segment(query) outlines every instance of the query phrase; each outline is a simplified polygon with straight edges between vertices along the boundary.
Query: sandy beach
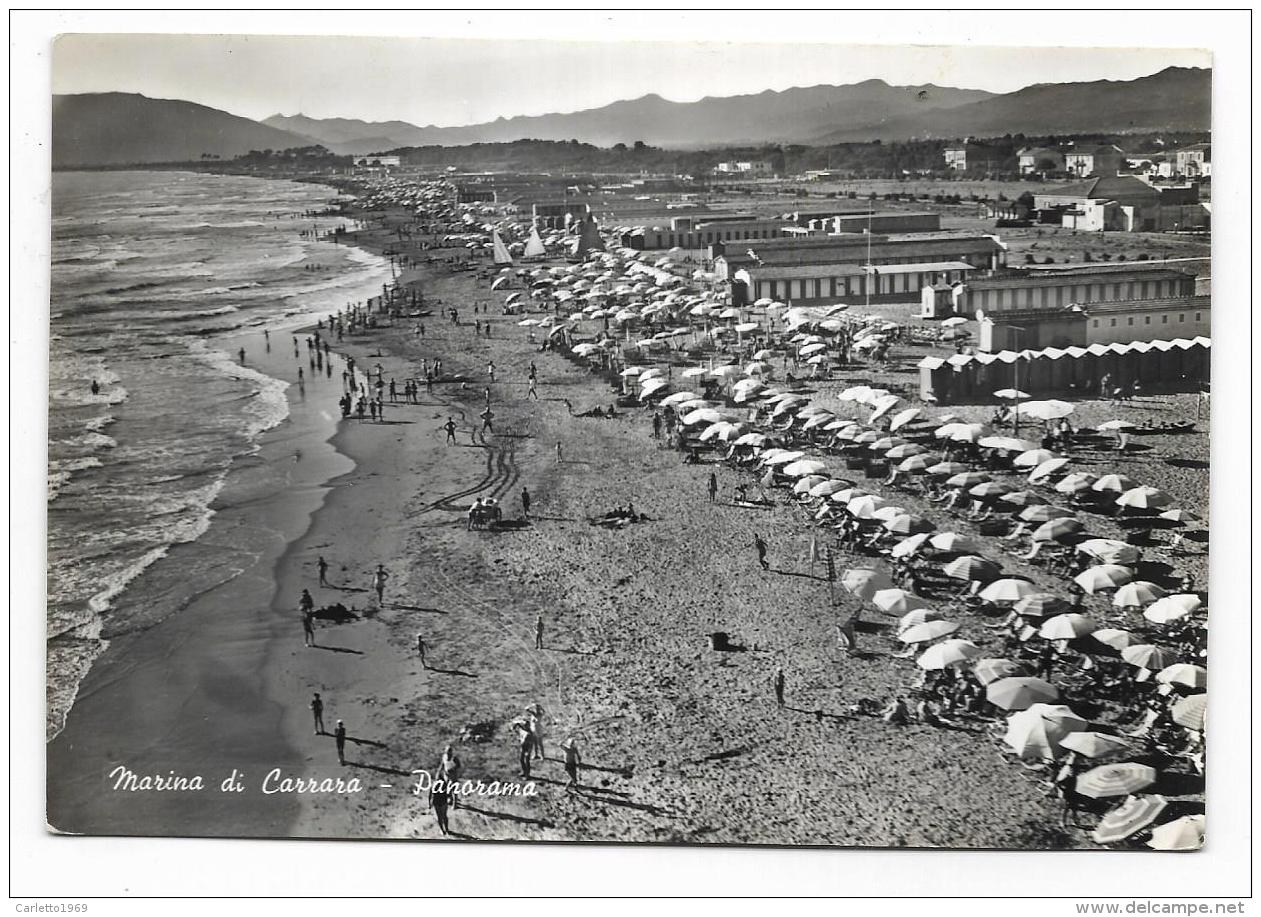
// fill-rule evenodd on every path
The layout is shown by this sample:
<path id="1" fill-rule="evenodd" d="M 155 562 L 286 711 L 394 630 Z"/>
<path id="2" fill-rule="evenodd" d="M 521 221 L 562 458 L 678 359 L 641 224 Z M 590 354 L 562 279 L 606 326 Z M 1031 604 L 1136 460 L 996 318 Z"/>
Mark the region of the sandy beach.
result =
<path id="1" fill-rule="evenodd" d="M 533 768 L 536 794 L 471 797 L 451 814 L 451 832 L 461 838 L 613 841 L 987 847 L 1079 846 L 1083 835 L 1058 829 L 1058 805 L 1043 783 L 1006 760 L 982 724 L 895 727 L 847 711 L 864 698 L 883 704 L 915 679 L 914 659 L 897 658 L 892 618 L 867 610 L 859 625 L 859 653 L 850 656 L 837 644 L 836 626 L 862 604 L 810 563 L 808 517 L 790 501 L 759 509 L 732 504 L 734 488 L 752 478 L 721 465 L 688 465 L 651 435 L 650 412 L 625 408 L 612 418 L 574 416 L 613 403 L 617 393 L 604 378 L 528 341 L 515 316 L 477 314 L 492 336 L 475 336 L 471 304 L 487 301 L 486 280 L 444 264 L 459 249 L 432 252 L 432 262 L 404 276 L 434 313 L 391 323 L 346 338 L 335 351 L 402 383 L 425 360 L 442 359 L 445 378 L 413 405 L 388 403 L 385 423 L 337 419 L 341 368 L 289 390 L 297 420 L 270 435 L 259 462 L 293 461 L 296 477 L 284 494 L 241 494 L 239 523 L 274 528 L 275 548 L 244 577 L 112 651 L 73 709 L 64 734 L 50 746 L 50 765 L 75 772 L 49 817 L 62 830 L 257 836 L 437 838 L 438 826 L 413 787 L 418 769 L 434 773 L 444 745 L 454 743 L 469 780 L 521 782 L 511 721 L 533 702 L 546 709 L 546 757 Z M 243 793 L 162 794 L 102 792 L 101 777 L 120 759 L 134 769 L 245 776 Z M 1193 505 L 1205 497 L 1193 462 L 1207 457 L 1207 435 L 1195 434 L 1186 466 L 1127 455 L 1125 470 Z M 319 607 L 341 601 L 361 617 L 347 624 L 319 623 L 315 648 L 304 646 L 297 602 L 306 587 Z M 354 792 L 264 793 L 263 777 L 274 768 L 273 779 L 359 780 Z M 825 393 L 859 381 L 906 387 L 911 380 L 903 362 L 873 374 L 868 367 L 818 386 Z M 510 524 L 492 532 L 466 528 L 466 510 L 477 497 L 499 499 Z M 332 736 L 315 734 L 308 702 L 320 692 L 327 731 L 341 718 L 348 734 L 346 767 L 339 766 Z M 1191 396 L 1170 396 L 1125 407 L 1131 419 L 1191 409 Z M 647 520 L 618 529 L 593 526 L 589 519 L 630 501 Z M 584 761 L 579 788 L 567 788 L 559 742 L 576 739 Z M 898 495 L 941 528 L 964 528 L 939 509 Z M 756 532 L 769 542 L 770 570 L 759 570 L 751 545 Z M 370 591 L 377 563 L 390 573 L 382 605 Z M 495 416 L 493 434 L 478 434 L 487 386 Z M 728 632 L 739 652 L 713 652 L 708 636 Z M 230 539 L 234 500 L 229 494 L 216 525 Z M 1036 580 L 1046 574 L 1006 556 L 994 559 Z M 372 251 L 386 248 L 384 232 L 354 239 Z M 776 706 L 772 679 L 785 672 L 786 705 Z M 306 430 L 299 461 L 284 430 Z M 538 368 L 539 399 L 527 397 L 530 364 Z M 1085 403 L 1081 423 L 1116 409 Z M 278 347 L 276 374 L 292 371 L 287 347 Z M 521 488 L 533 495 L 531 519 L 521 520 Z M 453 446 L 440 428 L 450 416 L 460 428 Z M 328 588 L 318 586 L 318 557 L 329 562 Z M 718 500 L 705 493 L 710 470 L 718 476 Z M 87 729 L 108 716 L 120 724 L 113 731 Z M 418 633 L 428 646 L 424 667 L 415 651 Z M 544 649 L 533 646 L 538 619 L 544 626 Z M 870 560 L 837 555 L 838 568 Z M 459 325 L 440 313 L 458 306 Z"/>

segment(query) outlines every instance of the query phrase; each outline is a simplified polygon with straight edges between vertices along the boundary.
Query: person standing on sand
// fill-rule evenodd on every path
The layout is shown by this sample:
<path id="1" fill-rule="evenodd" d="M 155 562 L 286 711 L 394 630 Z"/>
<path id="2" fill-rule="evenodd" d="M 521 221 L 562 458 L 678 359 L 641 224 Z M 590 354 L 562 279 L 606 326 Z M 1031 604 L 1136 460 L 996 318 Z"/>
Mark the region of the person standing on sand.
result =
<path id="1" fill-rule="evenodd" d="M 454 753 L 452 745 L 448 744 L 445 747 L 438 766 L 438 778 L 451 783 L 458 781 L 462 772 L 462 763 L 458 756 Z M 458 808 L 458 798 L 455 794 L 451 794 L 451 808 Z"/>
<path id="2" fill-rule="evenodd" d="M 529 778 L 531 774 L 531 759 L 534 749 L 534 738 L 532 733 L 525 725 L 518 722 L 516 726 L 518 734 L 519 748 L 518 758 L 521 776 Z"/>
<path id="3" fill-rule="evenodd" d="M 310 704 L 313 715 L 314 723 L 314 734 L 321 735 L 325 733 L 325 727 L 323 719 L 323 714 L 324 706 L 320 694 L 316 691 Z"/>
<path id="4" fill-rule="evenodd" d="M 246 355 L 245 350 L 242 346 L 239 351 L 239 359 L 241 364 L 244 365 L 246 360 Z"/>
<path id="5" fill-rule="evenodd" d="M 373 587 L 377 594 L 379 606 L 383 604 L 383 591 L 389 575 L 385 570 L 382 564 L 379 564 L 373 576 Z"/>
<path id="6" fill-rule="evenodd" d="M 711 471 L 708 481 L 708 490 L 709 500 L 712 504 L 715 502 L 719 487 L 717 478 L 715 473 Z"/>
<path id="7" fill-rule="evenodd" d="M 777 670 L 774 680 L 774 689 L 777 705 L 782 709 L 785 704 L 784 696 L 785 684 L 785 677 L 782 668 Z"/>
<path id="8" fill-rule="evenodd" d="M 427 645 L 423 637 L 423 633 L 417 633 L 416 638 L 416 645 L 419 658 L 423 669 L 427 669 L 426 654 Z"/>
<path id="9" fill-rule="evenodd" d="M 300 597 L 299 604 L 300 611 L 304 614 L 308 614 L 314 611 L 314 601 L 308 589 L 304 588 Z"/>
<path id="10" fill-rule="evenodd" d="M 335 741 L 338 758 L 341 765 L 345 765 L 345 753 L 346 731 L 343 720 L 338 719 L 334 733 Z"/>
<path id="11" fill-rule="evenodd" d="M 449 835 L 448 814 L 448 804 L 454 801 L 454 795 L 444 790 L 440 791 L 431 788 L 428 797 L 429 806 L 433 809 L 437 823 L 443 836 Z"/>
<path id="12" fill-rule="evenodd" d="M 316 637 L 313 622 L 314 619 L 312 611 L 307 610 L 302 612 L 302 619 L 304 634 L 304 640 L 305 646 L 309 647 L 314 646 Z"/>
<path id="13" fill-rule="evenodd" d="M 456 443 L 455 435 L 457 427 L 452 418 L 448 417 L 446 422 L 442 428 L 447 432 L 446 443 L 448 444 L 452 444 Z"/>
<path id="14" fill-rule="evenodd" d="M 488 432 L 494 435 L 493 424 L 494 413 L 488 408 L 480 414 L 484 422 L 481 429 L 481 434 L 484 438 Z"/>
<path id="15" fill-rule="evenodd" d="M 523 519 L 528 520 L 530 511 L 531 501 L 531 497 L 527 487 L 523 487 L 520 497 L 523 513 Z"/>
<path id="16" fill-rule="evenodd" d="M 487 365 L 487 373 L 492 384 L 495 380 L 495 365 L 493 361 L 489 361 Z"/>
<path id="17" fill-rule="evenodd" d="M 576 741 L 572 738 L 568 738 L 563 745 L 565 754 L 564 763 L 564 768 L 569 777 L 569 787 L 578 787 L 578 779 L 581 757 Z"/>
<path id="18" fill-rule="evenodd" d="M 563 463 L 562 450 L 562 446 L 561 441 L 557 440 L 555 448 L 556 456 L 556 461 L 558 465 Z"/>
<path id="19" fill-rule="evenodd" d="M 753 544 L 758 556 L 758 561 L 763 570 L 769 570 L 769 564 L 767 558 L 767 552 L 768 548 L 767 544 L 760 534 L 755 534 Z"/>
<path id="20" fill-rule="evenodd" d="M 322 555 L 317 559 L 317 564 L 319 580 L 319 585 L 326 587 L 328 586 L 326 575 L 329 568 L 329 565 Z"/>
<path id="21" fill-rule="evenodd" d="M 535 626 L 535 647 L 538 651 L 544 649 L 544 624 L 541 612 L 537 616 Z"/>

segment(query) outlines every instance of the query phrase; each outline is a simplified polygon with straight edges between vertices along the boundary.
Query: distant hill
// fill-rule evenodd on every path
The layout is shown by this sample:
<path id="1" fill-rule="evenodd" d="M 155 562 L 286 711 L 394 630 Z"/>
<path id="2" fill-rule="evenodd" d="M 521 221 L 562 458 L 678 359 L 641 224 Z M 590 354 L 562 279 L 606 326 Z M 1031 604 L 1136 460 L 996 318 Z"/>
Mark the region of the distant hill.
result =
<path id="1" fill-rule="evenodd" d="M 256 149 L 281 149 L 313 145 L 312 139 L 195 103 L 178 100 L 152 99 L 139 94 L 121 93 L 54 95 L 52 105 L 52 163 L 54 168 L 93 165 L 117 165 L 198 160 L 204 153 L 229 158 Z"/>
<path id="2" fill-rule="evenodd" d="M 953 108 L 991 98 L 988 92 L 934 86 L 891 86 L 880 80 L 841 86 L 825 85 L 728 97 L 708 97 L 695 102 L 673 102 L 654 94 L 577 112 L 514 117 L 461 127 L 420 127 L 402 122 L 371 122 L 275 115 L 262 123 L 314 137 L 337 153 L 379 152 L 398 147 L 506 142 L 520 139 L 577 140 L 602 146 L 639 141 L 659 147 L 685 148 L 768 143 L 803 143 L 826 131 L 847 126 L 877 124 L 888 118 Z M 394 141 L 390 146 L 380 146 L 383 136 Z"/>
<path id="3" fill-rule="evenodd" d="M 1170 67 L 1156 74 L 1129 81 L 1108 81 L 1033 85 L 1017 91 L 941 111 L 926 111 L 887 118 L 877 127 L 857 125 L 817 133 L 811 142 L 820 145 L 876 139 L 891 140 L 1000 136 L 1011 132 L 1032 135 L 1158 131 L 1210 131 L 1212 70 Z"/>

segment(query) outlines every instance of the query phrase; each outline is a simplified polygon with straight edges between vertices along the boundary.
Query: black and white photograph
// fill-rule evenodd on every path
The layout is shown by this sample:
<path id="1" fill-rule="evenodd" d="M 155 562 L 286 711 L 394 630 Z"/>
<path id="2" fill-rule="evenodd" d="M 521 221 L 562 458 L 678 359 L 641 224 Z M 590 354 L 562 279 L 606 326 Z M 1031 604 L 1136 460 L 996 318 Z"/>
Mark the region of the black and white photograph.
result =
<path id="1" fill-rule="evenodd" d="M 1247 569 L 1220 569 L 1217 546 L 1241 538 L 1242 519 L 1210 518 L 1209 485 L 1247 487 L 1214 467 L 1226 435 L 1246 454 L 1247 414 L 1213 405 L 1214 182 L 1227 209 L 1240 177 L 1214 165 L 1215 54 L 1169 30 L 1166 43 L 1070 48 L 1012 41 L 870 43 L 841 28 L 803 42 L 672 40 L 434 37 L 423 28 L 365 34 L 218 31 L 210 19 L 186 31 L 63 30 L 47 43 L 49 210 L 46 301 L 30 305 L 46 337 L 47 383 L 43 605 L 10 612 L 44 616 L 44 781 L 46 844 L 70 848 L 85 838 L 403 840 L 486 849 L 484 844 L 829 849 L 842 869 L 848 849 L 1089 852 L 1156 873 L 1211 844 L 1209 773 L 1248 741 L 1209 728 L 1210 635 L 1221 616 L 1247 629 L 1248 606 L 1213 607 L 1210 587 Z M 1245 297 L 1223 302 L 1225 335 L 1251 333 Z M 1213 681 L 1214 707 L 1249 703 L 1238 675 Z M 1214 784 L 1215 803 L 1249 802 L 1249 787 Z"/>

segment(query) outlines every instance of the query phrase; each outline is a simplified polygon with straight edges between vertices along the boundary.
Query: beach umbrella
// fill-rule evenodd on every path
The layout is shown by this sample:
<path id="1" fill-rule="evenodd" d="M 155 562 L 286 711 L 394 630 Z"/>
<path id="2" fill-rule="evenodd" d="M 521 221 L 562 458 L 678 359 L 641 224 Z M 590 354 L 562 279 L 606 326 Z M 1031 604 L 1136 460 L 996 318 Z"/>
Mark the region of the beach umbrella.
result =
<path id="1" fill-rule="evenodd" d="M 1047 504 L 1037 504 L 1025 507 L 1019 514 L 1019 518 L 1025 521 L 1044 523 L 1055 519 L 1071 517 L 1075 515 L 1069 510 Z"/>
<path id="2" fill-rule="evenodd" d="M 988 436 L 980 439 L 977 443 L 979 447 L 1019 453 L 1023 454 L 1031 450 L 1037 449 L 1037 444 L 1026 440 L 1004 436 Z"/>
<path id="3" fill-rule="evenodd" d="M 934 476 L 950 476 L 968 471 L 968 466 L 958 462 L 940 462 L 927 468 L 927 474 Z"/>
<path id="4" fill-rule="evenodd" d="M 800 477 L 804 475 L 820 474 L 826 471 L 826 466 L 822 461 L 803 459 L 788 464 L 782 469 L 784 474 L 790 477 Z"/>
<path id="5" fill-rule="evenodd" d="M 1121 493 L 1135 487 L 1135 482 L 1124 474 L 1110 473 L 1101 477 L 1091 485 L 1092 490 L 1099 492 L 1112 492 Z"/>
<path id="6" fill-rule="evenodd" d="M 899 633 L 911 627 L 940 619 L 940 613 L 936 609 L 928 608 L 919 608 L 908 612 L 899 619 L 898 626 Z"/>
<path id="7" fill-rule="evenodd" d="M 1158 513 L 1158 518 L 1181 524 L 1193 521 L 1199 521 L 1201 517 L 1194 513 L 1183 509 L 1174 509 Z"/>
<path id="8" fill-rule="evenodd" d="M 1128 663 L 1136 667 L 1156 671 L 1172 665 L 1177 660 L 1174 652 L 1166 648 L 1151 644 L 1137 644 L 1124 648 L 1121 652 L 1122 658 Z"/>
<path id="9" fill-rule="evenodd" d="M 1031 541 L 1036 542 L 1042 542 L 1059 541 L 1079 533 L 1083 530 L 1084 526 L 1078 519 L 1070 517 L 1062 517 L 1043 523 L 1031 534 Z"/>
<path id="10" fill-rule="evenodd" d="M 949 639 L 930 647 L 918 658 L 917 663 L 920 667 L 929 670 L 938 670 L 961 664 L 980 655 L 981 651 L 976 645 L 969 641 L 961 639 Z"/>
<path id="11" fill-rule="evenodd" d="M 910 408 L 901 411 L 892 417 L 890 424 L 890 432 L 895 431 L 912 422 L 923 414 L 921 408 Z"/>
<path id="12" fill-rule="evenodd" d="M 714 408 L 700 408 L 691 411 L 682 417 L 681 421 L 684 426 L 694 426 L 702 423 L 709 424 L 714 424 L 729 419 L 724 413 Z"/>
<path id="13" fill-rule="evenodd" d="M 975 443 L 984 436 L 985 429 L 982 424 L 958 424 L 950 434 L 949 439 L 953 442 L 964 442 Z"/>
<path id="14" fill-rule="evenodd" d="M 1120 587 L 1114 595 L 1112 604 L 1116 607 L 1127 608 L 1140 607 L 1151 604 L 1165 595 L 1165 591 L 1161 587 L 1146 581 L 1135 581 Z"/>
<path id="15" fill-rule="evenodd" d="M 1037 591 L 1036 587 L 1031 583 L 1025 580 L 1010 578 L 1003 578 L 995 581 L 986 586 L 980 593 L 980 599 L 992 603 L 1016 602 Z"/>
<path id="16" fill-rule="evenodd" d="M 928 533 L 925 532 L 913 535 L 906 538 L 901 541 L 891 549 L 891 556 L 895 558 L 900 558 L 912 555 L 918 552 L 929 537 Z"/>
<path id="17" fill-rule="evenodd" d="M 1043 592 L 1035 592 L 1023 598 L 1013 605 L 1013 610 L 1025 617 L 1045 617 L 1062 613 L 1068 606 L 1067 602 L 1054 594 Z"/>
<path id="18" fill-rule="evenodd" d="M 931 620 L 909 626 L 900 632 L 899 638 L 903 643 L 913 644 L 930 642 L 950 634 L 958 629 L 959 623 L 955 621 L 939 620 Z M 916 611 L 926 611 L 926 609 L 919 609 Z"/>
<path id="19" fill-rule="evenodd" d="M 1052 703 L 1059 699 L 1059 691 L 1055 686 L 1039 678 L 1029 677 L 1013 677 L 1009 676 L 990 682 L 987 687 L 986 697 L 989 702 L 1005 710 L 1024 710 L 1036 703 Z"/>
<path id="20" fill-rule="evenodd" d="M 735 440 L 734 445 L 741 446 L 746 446 L 759 447 L 765 444 L 767 438 L 764 434 L 758 433 L 747 433 L 742 435 Z"/>
<path id="21" fill-rule="evenodd" d="M 1045 421 L 1067 417 L 1075 411 L 1074 406 L 1066 402 L 1057 400 L 1047 400 L 1045 401 L 1031 401 L 1018 404 L 1013 409 L 1017 416 L 1021 418 L 1028 418 Z"/>
<path id="22" fill-rule="evenodd" d="M 1030 482 L 1036 483 L 1060 471 L 1069 464 L 1069 459 L 1061 457 L 1046 460 L 1034 468 L 1027 477 Z"/>
<path id="23" fill-rule="evenodd" d="M 1093 840 L 1100 844 L 1116 843 L 1132 836 L 1139 831 L 1152 824 L 1167 807 L 1168 803 L 1164 797 L 1157 795 L 1149 796 L 1128 796 L 1123 803 L 1110 811 L 1101 819 L 1091 835 Z"/>
<path id="24" fill-rule="evenodd" d="M 849 501 L 846 505 L 846 511 L 857 518 L 872 518 L 874 511 L 885 503 L 884 499 L 873 495 L 865 495 Z"/>
<path id="25" fill-rule="evenodd" d="M 1173 706 L 1171 716 L 1175 722 L 1189 729 L 1197 731 L 1203 731 L 1206 719 L 1207 694 L 1194 694 L 1177 701 Z"/>
<path id="26" fill-rule="evenodd" d="M 1092 638 L 1100 643 L 1119 651 L 1138 643 L 1138 638 L 1128 631 L 1114 628 L 1101 628 L 1091 634 Z"/>
<path id="27" fill-rule="evenodd" d="M 1001 571 L 999 565 L 987 559 L 974 555 L 963 555 L 946 564 L 943 569 L 946 575 L 954 579 L 987 583 L 997 578 Z"/>
<path id="28" fill-rule="evenodd" d="M 886 530 L 895 534 L 910 534 L 918 530 L 922 530 L 926 527 L 931 529 L 931 524 L 920 518 L 905 514 L 886 521 L 882 524 Z"/>
<path id="29" fill-rule="evenodd" d="M 1152 829 L 1152 837 L 1146 844 L 1155 850 L 1174 851 L 1192 851 L 1200 849 L 1204 844 L 1206 818 L 1204 814 L 1185 816 Z"/>
<path id="30" fill-rule="evenodd" d="M 1082 542 L 1076 546 L 1076 551 L 1106 563 L 1124 565 L 1136 563 L 1140 554 L 1137 548 L 1124 542 L 1113 539 L 1095 538 Z"/>
<path id="31" fill-rule="evenodd" d="M 997 680 L 1005 678 L 1024 674 L 1024 670 L 1021 665 L 1009 659 L 992 657 L 978 660 L 973 668 L 974 676 L 980 684 L 987 685 Z"/>
<path id="32" fill-rule="evenodd" d="M 1202 666 L 1185 663 L 1176 663 L 1159 671 L 1156 676 L 1157 681 L 1166 684 L 1175 685 L 1195 689 L 1205 689 L 1207 682 L 1207 670 Z"/>
<path id="33" fill-rule="evenodd" d="M 928 603 L 920 597 L 901 588 L 892 587 L 876 591 L 871 598 L 871 603 L 882 611 L 892 614 L 904 614 L 913 610 L 928 607 Z"/>
<path id="34" fill-rule="evenodd" d="M 947 328 L 952 328 L 967 323 L 968 319 L 963 316 L 952 316 L 952 317 L 945 319 L 941 322 L 942 327 Z"/>
<path id="35" fill-rule="evenodd" d="M 930 538 L 930 543 L 933 548 L 942 553 L 967 553 L 974 554 L 980 551 L 980 547 L 975 540 L 955 532 L 942 532 L 934 535 Z"/>
<path id="36" fill-rule="evenodd" d="M 1033 448 L 1018 455 L 1013 461 L 1014 467 L 1026 467 L 1033 468 L 1056 459 L 1055 454 L 1048 450 L 1039 448 Z"/>
<path id="37" fill-rule="evenodd" d="M 815 486 L 828 480 L 824 475 L 812 474 L 800 478 L 794 485 L 792 489 L 794 494 L 803 495 L 808 495 L 811 489 Z"/>
<path id="38" fill-rule="evenodd" d="M 1075 613 L 1063 613 L 1050 618 L 1044 621 L 1039 631 L 1039 635 L 1045 639 L 1052 640 L 1071 640 L 1092 633 L 1097 629 L 1097 625 L 1089 618 L 1083 615 Z"/>
<path id="39" fill-rule="evenodd" d="M 642 384 L 640 390 L 640 400 L 643 401 L 655 393 L 668 387 L 669 383 L 663 379 L 652 379 Z"/>
<path id="40" fill-rule="evenodd" d="M 1116 504 L 1123 507 L 1142 509 L 1155 509 L 1169 504 L 1173 501 L 1167 494 L 1153 487 L 1143 485 L 1124 492 L 1116 499 Z"/>
<path id="41" fill-rule="evenodd" d="M 1009 490 L 1008 486 L 1000 483 L 989 481 L 976 485 L 968 490 L 969 495 L 984 500 L 994 500 L 1006 494 Z"/>
<path id="42" fill-rule="evenodd" d="M 1094 475 L 1084 472 L 1076 472 L 1066 476 L 1054 485 L 1054 489 L 1058 492 L 1066 494 L 1076 494 L 1089 491 L 1096 480 Z"/>
<path id="43" fill-rule="evenodd" d="M 1190 594 L 1177 594 L 1164 597 L 1158 600 L 1143 612 L 1143 616 L 1153 623 L 1164 624 L 1186 617 L 1201 607 L 1202 603 L 1198 595 Z"/>
<path id="44" fill-rule="evenodd" d="M 1000 499 L 1001 502 L 1012 504 L 1013 506 L 1025 507 L 1033 505 L 1045 504 L 1048 502 L 1044 498 L 1032 491 L 1026 490 L 1004 494 Z"/>
<path id="45" fill-rule="evenodd" d="M 922 454 L 926 452 L 925 447 L 914 443 L 902 443 L 892 447 L 886 452 L 885 457 L 890 460 L 902 460 Z M 923 467 L 927 467 L 927 462 L 932 461 L 925 455 L 924 460 L 925 463 Z"/>
<path id="46" fill-rule="evenodd" d="M 821 482 L 814 485 L 809 491 L 809 495 L 813 497 L 826 497 L 831 495 L 848 486 L 849 482 L 837 479 L 826 479 Z"/>
<path id="47" fill-rule="evenodd" d="M 920 473 L 926 471 L 934 462 L 933 458 L 925 454 L 917 454 L 905 459 L 897 466 L 897 470 L 912 473 Z"/>
<path id="48" fill-rule="evenodd" d="M 1085 731 L 1071 734 L 1061 741 L 1062 748 L 1070 750 L 1089 758 L 1096 758 L 1119 752 L 1127 751 L 1131 748 L 1128 743 L 1120 737 L 1095 731 Z"/>
<path id="49" fill-rule="evenodd" d="M 804 457 L 804 452 L 792 450 L 768 450 L 764 455 L 762 464 L 768 466 L 781 465 L 786 465 Z"/>
<path id="50" fill-rule="evenodd" d="M 1028 393 L 1010 388 L 997 390 L 993 393 L 995 397 L 1002 399 L 1009 400 L 1025 399 L 1031 397 Z"/>
<path id="51" fill-rule="evenodd" d="M 860 568 L 846 569 L 841 578 L 841 584 L 846 590 L 864 600 L 870 600 L 878 591 L 894 588 L 891 580 L 885 573 L 875 570 Z"/>
<path id="52" fill-rule="evenodd" d="M 905 441 L 899 438 L 893 437 L 885 437 L 875 441 L 869 445 L 869 451 L 880 452 L 887 452 L 892 449 L 902 445 L 906 445 Z"/>
<path id="53" fill-rule="evenodd" d="M 1087 727 L 1086 721 L 1075 714 L 1067 706 L 1036 703 L 1027 709 L 1016 713 L 1007 719 L 1008 727 L 1003 740 L 1024 760 L 1054 759 L 1063 739 L 1071 733 L 1085 731 Z"/>
<path id="54" fill-rule="evenodd" d="M 1095 799 L 1129 795 L 1151 786 L 1157 780 L 1157 773 L 1154 768 L 1134 762 L 1122 762 L 1100 765 L 1078 776 L 1075 785 L 1078 793 Z"/>
<path id="55" fill-rule="evenodd" d="M 1089 594 L 1095 594 L 1099 592 L 1118 588 L 1133 580 L 1133 574 L 1129 568 L 1114 564 L 1103 564 L 1091 567 L 1074 577 L 1074 582 Z"/>

